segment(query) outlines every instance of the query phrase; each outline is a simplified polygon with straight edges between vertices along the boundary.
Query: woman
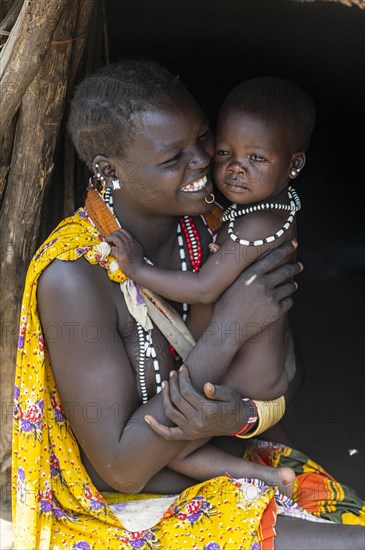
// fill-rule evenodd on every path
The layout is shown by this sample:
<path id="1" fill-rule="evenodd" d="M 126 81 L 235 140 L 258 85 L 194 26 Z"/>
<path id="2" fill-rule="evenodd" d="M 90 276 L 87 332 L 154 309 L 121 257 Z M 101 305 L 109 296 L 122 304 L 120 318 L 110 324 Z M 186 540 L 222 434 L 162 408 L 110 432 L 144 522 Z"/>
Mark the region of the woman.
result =
<path id="1" fill-rule="evenodd" d="M 237 505 L 243 494 L 231 478 L 221 478 L 196 486 L 194 480 L 172 473 L 166 466 L 186 444 L 183 440 L 166 440 L 156 435 L 145 420 L 168 424 L 159 390 L 175 366 L 166 337 L 178 323 L 171 312 L 153 296 L 146 306 L 132 284 L 128 284 L 103 245 L 101 235 L 112 231 L 113 222 L 92 193 L 86 209 L 61 224 L 36 254 L 29 271 L 23 302 L 15 394 L 14 481 L 17 485 L 17 501 L 14 509 L 16 548 L 174 548 L 192 547 L 219 548 L 219 544 L 257 548 L 272 542 L 275 511 L 272 488 L 259 486 L 257 496 Z M 79 155 L 94 172 L 94 181 L 111 187 L 114 211 L 118 221 L 140 241 L 149 260 L 163 268 L 186 269 L 186 253 L 198 269 L 211 237 L 200 214 L 208 212 L 212 187 L 209 171 L 213 142 L 206 119 L 181 82 L 156 65 L 142 62 L 127 62 L 105 68 L 80 86 L 71 107 L 70 130 Z M 288 243 L 247 270 L 218 301 L 210 327 L 185 359 L 192 381 L 184 369 L 171 377 L 176 409 L 183 410 L 186 421 L 182 438 L 193 439 L 238 433 L 250 415 L 244 402 L 232 389 L 217 386 L 245 336 L 241 328 L 250 323 L 271 323 L 290 307 L 295 284 L 288 281 L 302 269 L 299 264 L 282 263 L 293 251 L 293 243 Z M 144 493 L 182 493 L 147 527 L 137 528 L 133 517 L 130 530 L 124 529 L 99 491 L 135 494 Z M 295 529 L 297 548 L 314 548 L 323 532 L 327 539 L 320 548 L 340 548 L 352 538 L 351 548 L 361 548 L 359 531 L 350 527 L 314 524 L 287 520 L 278 526 L 277 548 L 294 547 L 291 530 Z M 173 340 L 175 349 L 189 349 L 184 328 L 175 328 L 179 336 Z M 186 232 L 188 246 L 182 245 L 181 229 Z M 159 320 L 151 333 L 150 318 Z M 211 531 L 217 539 L 208 539 Z"/>

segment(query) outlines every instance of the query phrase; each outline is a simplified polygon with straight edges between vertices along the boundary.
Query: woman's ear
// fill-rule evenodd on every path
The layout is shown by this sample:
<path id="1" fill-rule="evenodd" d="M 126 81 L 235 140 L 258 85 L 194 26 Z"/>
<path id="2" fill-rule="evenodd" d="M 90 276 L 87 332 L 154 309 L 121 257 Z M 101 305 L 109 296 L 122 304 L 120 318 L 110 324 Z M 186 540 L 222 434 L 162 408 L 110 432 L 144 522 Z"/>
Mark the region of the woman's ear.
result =
<path id="1" fill-rule="evenodd" d="M 103 178 L 111 177 L 115 176 L 115 170 L 113 167 L 109 158 L 103 155 L 96 155 L 93 160 L 92 165 L 93 171 L 95 176 L 100 177 L 105 177 Z"/>
<path id="2" fill-rule="evenodd" d="M 101 182 L 108 187 L 113 190 L 117 190 L 121 189 L 122 185 L 121 181 L 117 176 L 113 161 L 107 157 L 102 155 L 97 155 L 94 159 L 92 165 L 94 173 L 94 178 Z"/>
<path id="3" fill-rule="evenodd" d="M 300 152 L 294 154 L 291 159 L 289 173 L 289 178 L 291 179 L 295 179 L 299 174 L 302 170 L 305 164 L 306 160 L 306 156 L 304 152 Z"/>

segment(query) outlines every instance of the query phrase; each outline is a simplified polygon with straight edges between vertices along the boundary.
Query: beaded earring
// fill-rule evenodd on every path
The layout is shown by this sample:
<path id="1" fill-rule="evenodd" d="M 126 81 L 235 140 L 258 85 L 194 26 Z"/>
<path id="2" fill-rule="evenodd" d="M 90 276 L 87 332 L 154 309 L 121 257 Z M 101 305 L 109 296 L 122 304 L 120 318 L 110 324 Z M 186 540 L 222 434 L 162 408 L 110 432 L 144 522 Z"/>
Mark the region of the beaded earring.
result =
<path id="1" fill-rule="evenodd" d="M 117 178 L 112 178 L 112 184 L 113 190 L 117 190 L 121 189 L 120 180 Z"/>
<path id="2" fill-rule="evenodd" d="M 88 189 L 93 189 L 97 190 L 102 194 L 100 195 L 104 196 L 106 187 L 106 181 L 104 177 L 100 172 L 100 168 L 98 164 L 94 165 L 95 174 L 89 178 L 89 182 Z"/>
<path id="3" fill-rule="evenodd" d="M 88 181 L 93 180 L 95 186 L 102 196 L 103 197 L 104 197 L 106 189 L 106 181 L 105 177 L 101 174 L 99 164 L 95 163 L 94 168 L 96 174 Z"/>

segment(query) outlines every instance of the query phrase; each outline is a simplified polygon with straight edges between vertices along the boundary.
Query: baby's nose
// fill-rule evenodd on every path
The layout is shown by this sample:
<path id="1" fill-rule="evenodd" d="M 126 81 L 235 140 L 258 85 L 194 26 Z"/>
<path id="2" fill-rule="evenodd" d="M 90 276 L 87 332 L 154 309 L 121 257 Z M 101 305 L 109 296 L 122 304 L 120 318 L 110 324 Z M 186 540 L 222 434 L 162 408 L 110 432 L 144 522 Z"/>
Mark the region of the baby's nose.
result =
<path id="1" fill-rule="evenodd" d="M 232 161 L 227 167 L 227 171 L 228 171 L 234 174 L 238 174 L 244 172 L 246 169 L 243 163 L 238 161 Z"/>

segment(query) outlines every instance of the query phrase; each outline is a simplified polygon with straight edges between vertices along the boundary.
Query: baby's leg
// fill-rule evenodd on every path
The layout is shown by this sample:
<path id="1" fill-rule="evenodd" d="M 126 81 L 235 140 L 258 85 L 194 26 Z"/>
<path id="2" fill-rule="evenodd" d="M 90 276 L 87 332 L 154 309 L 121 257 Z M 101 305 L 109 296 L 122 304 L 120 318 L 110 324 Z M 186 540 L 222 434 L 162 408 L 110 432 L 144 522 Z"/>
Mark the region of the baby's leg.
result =
<path id="1" fill-rule="evenodd" d="M 264 328 L 260 333 L 257 327 L 255 335 L 243 345 L 234 358 L 222 382 L 232 387 L 243 396 L 261 400 L 272 400 L 282 396 L 287 391 L 290 378 L 294 376 L 295 366 L 293 346 L 286 316 L 276 323 Z M 250 327 L 253 332 L 254 327 Z"/>
<path id="2" fill-rule="evenodd" d="M 242 478 L 253 478 L 262 480 L 265 484 L 278 487 L 280 492 L 288 496 L 292 497 L 295 477 L 294 471 L 290 468 L 284 467 L 278 468 L 262 465 L 247 461 L 239 457 L 231 455 L 220 449 L 208 443 L 202 446 L 203 440 L 192 442 L 186 446 L 182 452 L 169 462 L 167 467 L 179 473 L 193 478 L 202 481 L 228 473 L 237 479 Z"/>
<path id="3" fill-rule="evenodd" d="M 303 383 L 304 375 L 304 371 L 300 354 L 297 353 L 297 345 L 295 342 L 295 373 L 294 377 L 288 385 L 288 388 L 284 395 L 286 406 L 287 407 L 299 390 Z M 295 447 L 292 439 L 282 422 L 280 422 L 262 433 L 259 437 L 265 440 L 277 442 L 289 447 Z"/>

